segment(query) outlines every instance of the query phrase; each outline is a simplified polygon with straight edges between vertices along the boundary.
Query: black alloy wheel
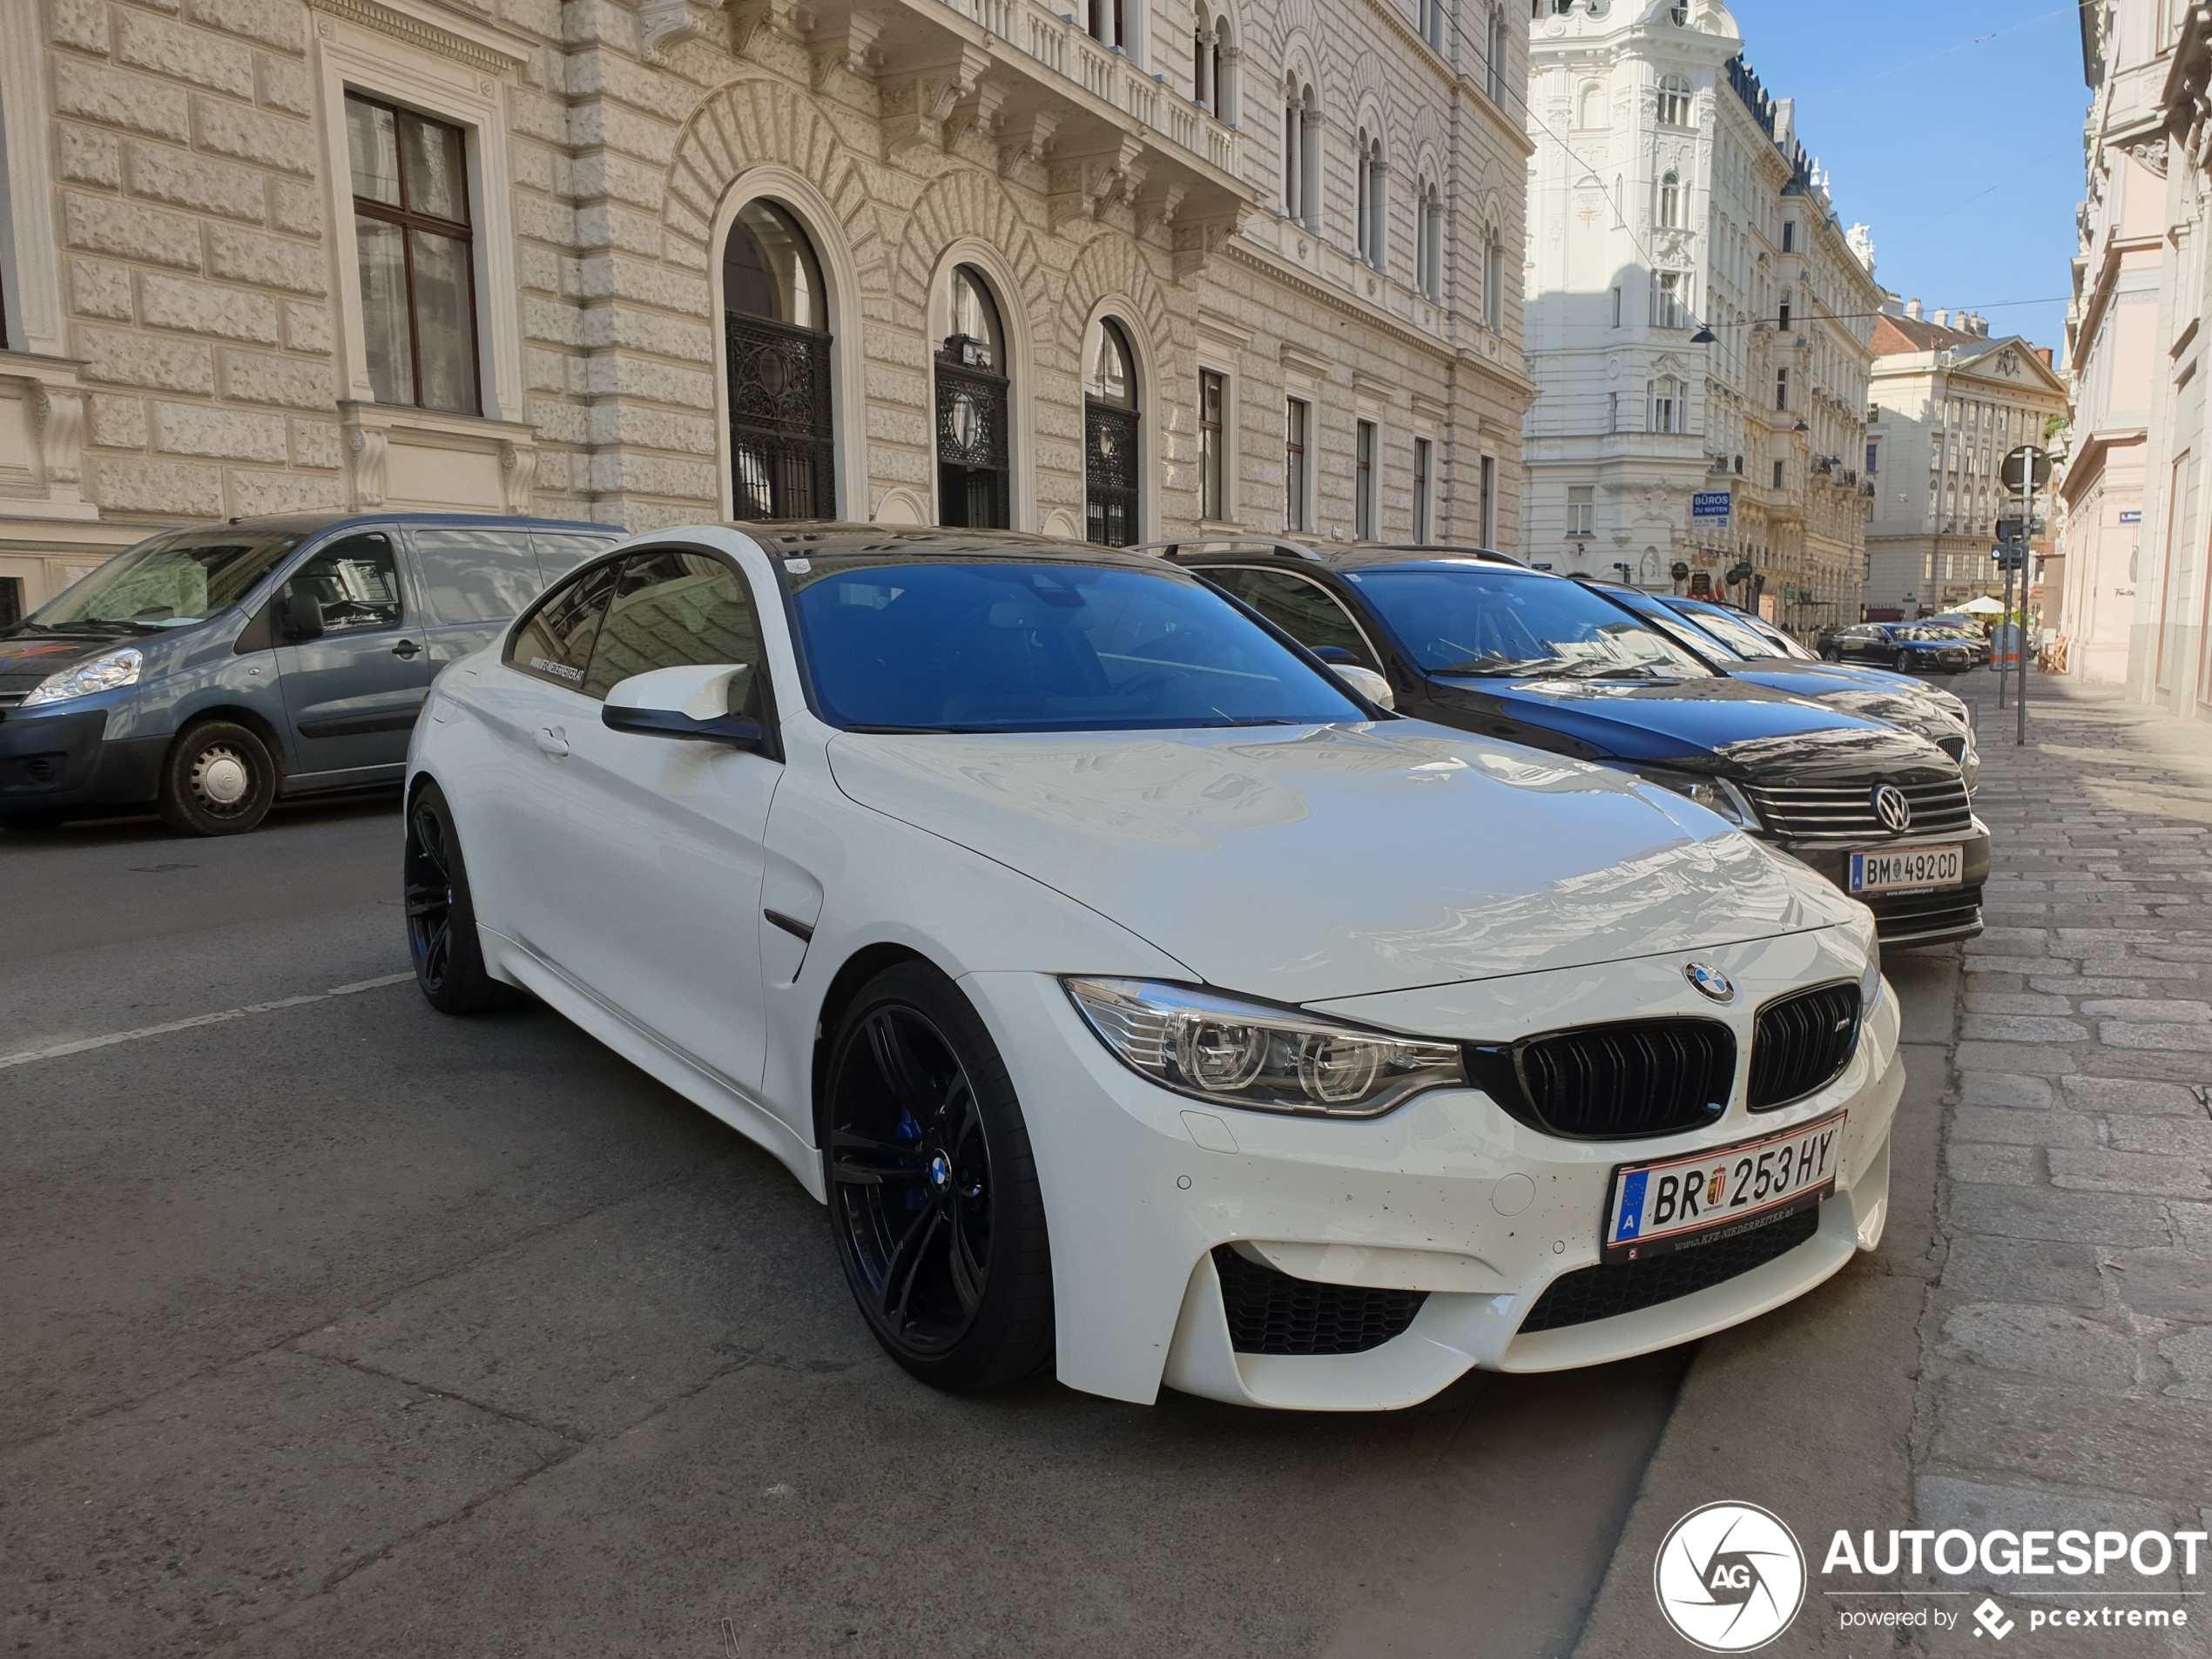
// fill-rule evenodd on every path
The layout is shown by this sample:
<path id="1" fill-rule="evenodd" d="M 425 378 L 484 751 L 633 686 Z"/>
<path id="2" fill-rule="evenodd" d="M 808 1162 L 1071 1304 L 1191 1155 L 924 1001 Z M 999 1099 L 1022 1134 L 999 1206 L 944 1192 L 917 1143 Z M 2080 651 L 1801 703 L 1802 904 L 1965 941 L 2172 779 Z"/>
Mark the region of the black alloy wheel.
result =
<path id="1" fill-rule="evenodd" d="M 179 833 L 214 836 L 247 833 L 258 826 L 266 817 L 275 797 L 278 768 L 268 746 L 257 733 L 242 724 L 207 718 L 188 727 L 172 745 L 163 762 L 158 793 L 158 812 L 165 825 Z"/>
<path id="2" fill-rule="evenodd" d="M 983 1387 L 1028 1375 L 1050 1360 L 1053 1345 L 1049 1259 L 1043 1207 L 1025 1123 L 1002 1062 L 973 1008 L 949 980 L 925 964 L 908 961 L 886 971 L 863 990 L 840 1022 L 827 1072 L 824 1105 L 830 1213 L 842 1264 L 864 1318 L 891 1357 L 920 1379 L 948 1390 Z"/>
<path id="3" fill-rule="evenodd" d="M 1841 651 L 1831 646 L 1824 649 L 1821 654 L 1823 660 L 1831 663 L 1840 663 L 1843 659 Z"/>
<path id="4" fill-rule="evenodd" d="M 519 999 L 516 989 L 491 977 L 484 963 L 467 876 L 447 801 L 435 784 L 424 784 L 409 804 L 403 867 L 404 901 L 409 953 L 420 988 L 435 1008 L 449 1015 L 465 1015 L 510 1005 Z"/>

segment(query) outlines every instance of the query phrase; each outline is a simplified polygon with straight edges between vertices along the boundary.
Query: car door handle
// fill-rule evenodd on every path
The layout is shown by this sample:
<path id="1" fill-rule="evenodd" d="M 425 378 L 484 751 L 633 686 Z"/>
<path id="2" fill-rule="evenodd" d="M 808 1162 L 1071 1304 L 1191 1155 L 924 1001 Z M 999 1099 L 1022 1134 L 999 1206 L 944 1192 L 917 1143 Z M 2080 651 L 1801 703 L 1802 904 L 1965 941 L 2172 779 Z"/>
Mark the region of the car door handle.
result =
<path id="1" fill-rule="evenodd" d="M 392 654 L 403 659 L 411 659 L 420 652 L 420 648 L 413 640 L 402 639 L 392 648 Z"/>
<path id="2" fill-rule="evenodd" d="M 563 728 L 540 727 L 533 734 L 536 746 L 546 754 L 557 758 L 570 754 L 570 747 Z"/>

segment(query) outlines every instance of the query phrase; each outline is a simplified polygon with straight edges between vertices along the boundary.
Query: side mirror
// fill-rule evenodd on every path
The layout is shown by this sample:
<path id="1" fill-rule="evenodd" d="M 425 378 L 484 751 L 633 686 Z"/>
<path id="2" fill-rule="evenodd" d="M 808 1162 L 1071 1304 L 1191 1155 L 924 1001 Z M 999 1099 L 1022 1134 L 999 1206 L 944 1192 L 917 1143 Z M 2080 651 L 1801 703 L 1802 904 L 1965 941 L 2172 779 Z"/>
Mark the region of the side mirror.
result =
<path id="1" fill-rule="evenodd" d="M 1331 661 L 1329 664 L 1332 671 L 1342 683 L 1370 702 L 1387 710 L 1394 710 L 1394 694 L 1386 678 L 1373 670 L 1354 663 L 1339 663 Z"/>
<path id="2" fill-rule="evenodd" d="M 312 594 L 290 592 L 282 602 L 281 617 L 283 631 L 287 639 L 296 643 L 322 637 L 326 631 L 320 604 Z"/>
<path id="3" fill-rule="evenodd" d="M 602 711 L 603 725 L 612 730 L 633 734 L 710 742 L 759 752 L 766 736 L 759 720 L 728 713 L 732 688 L 753 671 L 745 664 L 683 665 L 649 671 L 620 681 L 609 691 Z"/>

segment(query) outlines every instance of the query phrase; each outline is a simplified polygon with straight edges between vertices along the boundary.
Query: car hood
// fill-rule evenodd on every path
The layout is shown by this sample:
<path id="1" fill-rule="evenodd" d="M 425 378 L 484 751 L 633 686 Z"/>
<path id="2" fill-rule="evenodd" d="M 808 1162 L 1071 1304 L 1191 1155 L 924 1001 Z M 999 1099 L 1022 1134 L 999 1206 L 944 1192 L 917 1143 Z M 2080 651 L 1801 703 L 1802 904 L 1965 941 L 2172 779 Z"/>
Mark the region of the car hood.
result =
<path id="1" fill-rule="evenodd" d="M 1778 781 L 1777 768 L 1797 778 L 1859 778 L 1930 765 L 1941 768 L 1948 759 L 1927 739 L 1826 703 L 1730 677 L 1653 685 L 1568 680 L 1486 682 L 1430 681 L 1432 693 L 1446 709 L 1477 715 L 1487 710 L 1560 733 L 1596 754 L 1635 761 L 1679 762 L 1746 780 Z"/>
<path id="2" fill-rule="evenodd" d="M 1803 698 L 1814 698 L 1853 715 L 1904 728 L 1942 747 L 1947 738 L 1955 744 L 1964 740 L 1966 727 L 1924 696 L 1868 683 L 1856 675 L 1837 673 L 1809 664 L 1777 663 L 1731 666 L 1729 672 L 1736 678 Z"/>
<path id="3" fill-rule="evenodd" d="M 48 677 L 84 660 L 141 640 L 132 636 L 19 633 L 0 637 L 0 694 L 14 695 L 27 692 Z"/>
<path id="4" fill-rule="evenodd" d="M 1408 721 L 1377 726 L 1274 728 L 1104 735 L 838 735 L 828 752 L 837 785 L 851 799 L 1023 873 L 1130 929 L 1212 984 L 1291 1003 L 1574 966 L 1759 939 L 1848 921 L 1855 907 L 1816 876 L 1676 797 L 1604 768 Z"/>

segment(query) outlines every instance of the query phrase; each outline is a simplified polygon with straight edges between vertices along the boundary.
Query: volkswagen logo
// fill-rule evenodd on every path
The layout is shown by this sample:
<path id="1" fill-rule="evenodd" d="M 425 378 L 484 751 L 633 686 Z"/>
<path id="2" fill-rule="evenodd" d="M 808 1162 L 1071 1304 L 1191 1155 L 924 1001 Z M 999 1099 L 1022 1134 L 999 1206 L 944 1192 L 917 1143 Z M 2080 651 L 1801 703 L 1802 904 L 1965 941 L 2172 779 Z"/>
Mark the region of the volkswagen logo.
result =
<path id="1" fill-rule="evenodd" d="M 1911 804 L 1902 791 L 1895 786 L 1885 783 L 1877 786 L 1872 792 L 1871 800 L 1875 813 L 1885 828 L 1893 834 L 1902 834 L 1909 829 L 1912 819 Z"/>
<path id="2" fill-rule="evenodd" d="M 1684 975 L 1694 988 L 1710 1000 L 1723 1003 L 1733 1001 L 1736 988 L 1727 976 L 1716 969 L 1701 962 L 1692 961 L 1684 965 Z"/>

